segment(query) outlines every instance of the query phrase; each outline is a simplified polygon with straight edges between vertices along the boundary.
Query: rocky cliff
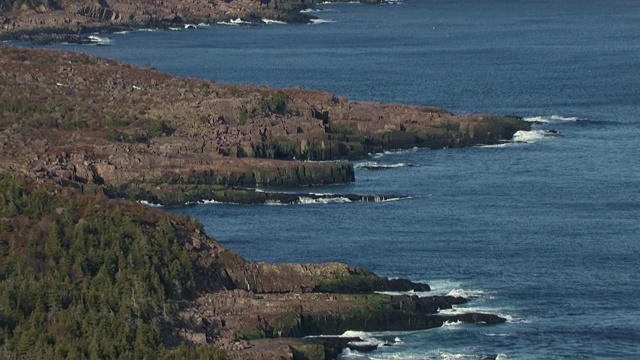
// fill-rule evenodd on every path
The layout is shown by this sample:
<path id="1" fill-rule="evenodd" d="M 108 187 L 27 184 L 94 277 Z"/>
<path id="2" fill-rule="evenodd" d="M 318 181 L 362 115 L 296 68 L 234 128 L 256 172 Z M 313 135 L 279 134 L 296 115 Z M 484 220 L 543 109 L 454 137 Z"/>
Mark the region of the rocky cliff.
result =
<path id="1" fill-rule="evenodd" d="M 252 202 L 256 199 L 275 200 L 245 189 L 257 186 L 307 186 L 354 182 L 353 166 L 346 160 L 366 157 L 370 153 L 386 150 L 419 147 L 439 148 L 498 143 L 510 139 L 516 131 L 530 128 L 527 123 L 518 118 L 483 115 L 455 115 L 440 108 L 350 101 L 325 92 L 219 84 L 214 82 L 174 77 L 154 70 L 73 53 L 2 46 L 0 52 L 0 171 L 23 174 L 35 180 L 71 184 L 111 195 L 168 204 L 178 204 L 206 199 Z"/>
<path id="2" fill-rule="evenodd" d="M 324 334 L 338 335 L 348 329 L 376 330 L 414 330 L 440 326 L 447 321 L 498 323 L 505 320 L 490 314 L 443 315 L 439 311 L 467 301 L 461 298 L 381 295 L 374 291 L 428 291 L 428 285 L 382 278 L 368 271 L 341 264 L 269 264 L 248 262 L 204 235 L 201 225 L 128 202 L 110 200 L 106 197 L 148 199 L 169 204 L 208 199 L 250 202 L 258 198 L 269 200 L 290 198 L 292 194 L 254 193 L 245 186 L 312 185 L 353 181 L 353 166 L 345 160 L 364 157 L 370 152 L 418 146 L 441 148 L 505 141 L 528 124 L 514 117 L 455 115 L 440 108 L 350 101 L 325 92 L 232 85 L 175 77 L 149 69 L 73 53 L 2 46 L 0 50 L 0 179 L 3 183 L 0 213 L 0 263 L 3 283 L 26 300 L 33 297 L 22 287 L 10 287 L 28 278 L 34 289 L 56 268 L 92 297 L 62 295 L 61 299 L 37 297 L 42 306 L 12 308 L 14 302 L 6 301 L 13 315 L 0 317 L 5 343 L 28 352 L 29 347 L 10 337 L 18 333 L 31 340 L 33 334 L 18 325 L 25 320 L 38 322 L 43 312 L 60 299 L 64 311 L 93 311 L 90 318 L 98 324 L 108 320 L 89 301 L 118 310 L 124 316 L 120 321 L 130 328 L 122 349 L 142 349 L 145 341 L 188 352 L 181 344 L 199 345 L 216 344 L 239 358 L 331 359 L 354 339 L 302 341 L 301 336 Z M 89 329 L 96 326 L 69 317 L 46 324 L 49 335 L 60 342 L 40 341 L 37 346 L 74 346 L 72 326 Z M 112 286 L 122 304 L 103 298 L 97 286 Z M 149 285 L 155 301 L 143 304 L 134 291 Z M 140 270 L 154 282 L 141 284 L 135 272 Z M 185 250 L 189 257 L 169 261 L 161 256 L 177 256 Z M 159 244 L 164 251 L 157 255 L 149 244 Z M 119 277 L 115 267 L 132 274 L 128 277 Z M 155 263 L 154 272 L 143 264 Z M 154 320 L 162 316 L 163 326 Z"/>
<path id="3" fill-rule="evenodd" d="M 182 27 L 189 24 L 227 22 L 240 19 L 246 23 L 261 24 L 263 19 L 291 22 L 308 22 L 313 17 L 299 12 L 313 6 L 317 0 L 192 0 L 188 2 L 176 0 L 153 1 L 109 0 L 1 0 L 0 5 L 0 19 L 2 23 L 0 38 L 19 38 L 33 42 L 56 41 L 74 41 L 73 35 L 79 32 L 111 31 L 135 28 L 154 27 L 164 28 L 171 27 Z"/>

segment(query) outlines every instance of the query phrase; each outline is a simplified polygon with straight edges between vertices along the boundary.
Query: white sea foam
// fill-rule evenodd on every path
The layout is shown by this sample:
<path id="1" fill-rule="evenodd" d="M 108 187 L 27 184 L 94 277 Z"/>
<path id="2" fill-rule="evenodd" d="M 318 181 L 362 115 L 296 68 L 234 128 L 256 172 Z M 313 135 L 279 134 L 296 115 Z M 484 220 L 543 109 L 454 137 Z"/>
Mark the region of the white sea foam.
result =
<path id="1" fill-rule="evenodd" d="M 455 305 L 450 309 L 443 309 L 438 312 L 444 315 L 455 315 L 473 313 L 477 313 L 494 314 L 503 318 L 505 318 L 507 323 L 529 323 L 530 321 L 526 319 L 521 318 L 515 315 L 506 313 L 507 310 L 499 308 L 477 307 L 467 307 L 464 305 Z"/>
<path id="2" fill-rule="evenodd" d="M 483 335 L 490 337 L 505 337 L 509 335 L 510 334 L 504 333 L 483 333 Z"/>
<path id="3" fill-rule="evenodd" d="M 288 23 L 281 21 L 275 20 L 263 18 L 262 21 L 263 22 L 266 24 L 278 24 L 285 25 Z"/>
<path id="4" fill-rule="evenodd" d="M 335 20 L 327 19 L 311 19 L 311 24 L 319 24 L 332 23 L 336 22 Z"/>
<path id="5" fill-rule="evenodd" d="M 106 37 L 100 37 L 95 35 L 91 35 L 87 37 L 91 40 L 91 42 L 97 45 L 107 45 L 111 44 L 112 40 L 110 38 Z"/>
<path id="6" fill-rule="evenodd" d="M 300 204 L 318 204 L 341 203 L 350 203 L 351 201 L 350 199 L 343 197 L 339 197 L 319 198 L 315 199 L 310 197 L 300 196 L 298 202 Z"/>
<path id="7" fill-rule="evenodd" d="M 199 204 L 225 204 L 222 202 L 211 199 L 209 200 L 203 200 L 196 202 Z"/>
<path id="8" fill-rule="evenodd" d="M 544 130 L 538 130 L 524 131 L 520 130 L 515 133 L 513 137 L 513 142 L 518 143 L 531 143 L 542 140 L 549 135 L 549 132 Z"/>
<path id="9" fill-rule="evenodd" d="M 377 162 L 373 161 L 364 161 L 366 162 L 362 162 L 354 164 L 355 169 L 356 168 L 375 169 L 388 169 L 415 166 L 410 164 L 402 162 L 401 163 L 387 164 L 381 164 Z"/>
<path id="10" fill-rule="evenodd" d="M 410 153 L 414 153 L 420 149 L 418 147 L 414 147 L 410 149 L 401 150 L 397 150 L 385 151 L 381 153 L 370 154 L 371 157 L 375 158 L 379 158 L 383 156 L 390 155 L 401 155 Z"/>
<path id="11" fill-rule="evenodd" d="M 149 202 L 144 200 L 141 200 L 137 202 L 146 206 L 153 207 L 163 207 L 163 205 L 152 203 Z"/>
<path id="12" fill-rule="evenodd" d="M 415 291 L 411 290 L 409 291 L 376 291 L 375 293 L 379 294 L 395 296 L 401 296 L 405 295 L 423 297 L 433 296 L 434 295 L 432 292 L 426 291 Z"/>
<path id="13" fill-rule="evenodd" d="M 446 328 L 448 328 L 458 326 L 463 324 L 463 322 L 459 320 L 457 321 L 445 321 L 442 326 Z"/>
<path id="14" fill-rule="evenodd" d="M 423 280 L 417 281 L 421 283 L 428 283 L 431 289 L 431 295 L 446 295 L 453 290 L 462 287 L 460 282 L 447 279 L 436 279 L 434 280 Z"/>
<path id="15" fill-rule="evenodd" d="M 216 24 L 223 25 L 235 25 L 233 26 L 242 25 L 246 25 L 251 24 L 250 22 L 246 22 L 244 21 L 240 18 L 235 18 L 237 19 L 233 19 L 228 22 L 219 22 Z"/>
<path id="16" fill-rule="evenodd" d="M 179 31 L 183 29 L 184 28 L 174 27 L 170 27 L 167 29 L 174 31 Z"/>
<path id="17" fill-rule="evenodd" d="M 477 289 L 471 290 L 461 289 L 457 288 L 452 290 L 447 293 L 448 296 L 462 297 L 467 298 L 477 298 L 483 296 L 485 293 L 485 291 Z"/>
<path id="18" fill-rule="evenodd" d="M 529 122 L 544 123 L 556 122 L 567 121 L 576 121 L 581 120 L 577 117 L 567 117 L 559 115 L 551 115 L 549 116 L 543 115 L 541 116 L 537 116 L 524 118 L 522 119 Z"/>
<path id="19" fill-rule="evenodd" d="M 114 32 L 114 34 L 121 35 L 127 34 L 131 31 L 126 31 L 126 30 L 124 31 Z"/>
<path id="20" fill-rule="evenodd" d="M 472 359 L 480 359 L 480 357 L 476 355 L 458 353 L 440 352 L 439 353 L 439 358 L 445 360 L 451 360 Z"/>
<path id="21" fill-rule="evenodd" d="M 518 144 L 529 144 L 541 141 L 552 137 L 554 133 L 547 130 L 521 130 L 514 133 L 512 141 L 506 141 L 502 143 L 498 144 L 486 145 L 480 145 L 479 148 L 499 148 L 517 145 Z"/>

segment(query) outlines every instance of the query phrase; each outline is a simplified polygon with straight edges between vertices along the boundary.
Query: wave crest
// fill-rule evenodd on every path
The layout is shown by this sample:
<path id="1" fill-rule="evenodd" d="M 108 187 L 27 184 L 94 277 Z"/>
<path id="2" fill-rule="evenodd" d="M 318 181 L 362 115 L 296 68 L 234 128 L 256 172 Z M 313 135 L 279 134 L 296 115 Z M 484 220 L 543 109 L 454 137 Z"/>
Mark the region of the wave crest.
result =
<path id="1" fill-rule="evenodd" d="M 573 122 L 581 120 L 579 119 L 581 118 L 571 116 L 567 117 L 559 115 L 552 115 L 548 116 L 546 115 L 543 115 L 539 116 L 529 117 L 523 118 L 524 121 L 536 123 L 546 123 L 557 122 L 568 121 Z"/>

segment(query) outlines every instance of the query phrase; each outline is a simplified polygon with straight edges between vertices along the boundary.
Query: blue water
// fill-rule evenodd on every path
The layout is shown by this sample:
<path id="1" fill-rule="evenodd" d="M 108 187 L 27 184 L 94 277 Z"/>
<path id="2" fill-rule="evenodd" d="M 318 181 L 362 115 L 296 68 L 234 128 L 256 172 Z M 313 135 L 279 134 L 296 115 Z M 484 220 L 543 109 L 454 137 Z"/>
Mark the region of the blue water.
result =
<path id="1" fill-rule="evenodd" d="M 350 203 L 277 206 L 197 205 L 171 211 L 197 217 L 222 244 L 243 254 L 247 259 L 274 262 L 309 262 L 340 261 L 385 275 L 429 282 L 437 293 L 463 294 L 474 298 L 465 308 L 502 314 L 510 321 L 498 326 L 459 325 L 419 332 L 367 334 L 382 339 L 398 337 L 404 342 L 366 355 L 346 352 L 343 358 L 400 359 L 478 358 L 488 354 L 510 359 L 640 358 L 640 51 L 640 7 L 636 1 L 449 0 L 431 1 L 407 0 L 401 5 L 366 6 L 357 4 L 325 5 L 326 11 L 315 14 L 330 22 L 312 25 L 272 25 L 261 27 L 214 26 L 196 30 L 141 32 L 108 35 L 110 46 L 57 46 L 153 67 L 175 74 L 227 82 L 328 90 L 353 99 L 437 105 L 458 113 L 476 112 L 520 115 L 531 120 L 544 120 L 529 133 L 519 135 L 519 142 L 503 146 L 440 150 L 418 150 L 381 154 L 369 160 L 381 164 L 415 164 L 377 172 L 357 167 L 355 183 L 312 191 L 410 195 L 411 199 L 381 203 Z"/>

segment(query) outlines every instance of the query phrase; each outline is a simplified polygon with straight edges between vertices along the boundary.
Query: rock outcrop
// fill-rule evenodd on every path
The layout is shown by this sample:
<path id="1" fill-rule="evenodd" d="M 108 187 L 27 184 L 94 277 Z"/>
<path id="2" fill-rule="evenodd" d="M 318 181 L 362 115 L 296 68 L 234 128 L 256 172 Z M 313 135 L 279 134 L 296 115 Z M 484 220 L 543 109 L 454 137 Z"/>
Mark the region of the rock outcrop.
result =
<path id="1" fill-rule="evenodd" d="M 126 29 L 155 27 L 157 28 L 182 27 L 189 24 L 227 22 L 240 18 L 244 23 L 263 24 L 262 19 L 276 20 L 291 23 L 308 23 L 313 16 L 301 13 L 300 10 L 314 6 L 316 0 L 223 0 L 218 1 L 200 0 L 192 0 L 187 3 L 177 0 L 151 1 L 103 0 L 99 1 L 89 0 L 27 1 L 21 0 L 5 0 L 0 3 L 0 15 L 4 19 L 0 33 L 0 39 L 14 39 L 19 38 L 26 41 L 59 41 L 73 39 L 72 35 L 82 32 L 113 31 Z M 56 34 L 66 34 L 72 37 L 60 37 Z"/>
<path id="2" fill-rule="evenodd" d="M 184 321 L 179 337 L 197 343 L 194 339 L 206 339 L 205 343 L 214 343 L 244 358 L 251 358 L 256 346 L 253 342 L 257 339 L 280 339 L 275 344 L 289 344 L 273 354 L 290 353 L 300 351 L 307 354 L 322 354 L 321 359 L 334 357 L 354 339 L 313 342 L 322 345 L 322 351 L 311 345 L 288 339 L 316 335 L 339 335 L 348 330 L 375 331 L 400 331 L 426 329 L 442 326 L 446 322 L 493 324 L 503 323 L 505 319 L 495 315 L 478 313 L 441 314 L 440 310 L 466 303 L 467 299 L 451 296 L 437 296 L 383 295 L 375 291 L 424 292 L 430 290 L 428 285 L 401 279 L 389 280 L 362 269 L 350 267 L 340 263 L 312 264 L 271 264 L 247 262 L 238 255 L 208 240 L 198 229 L 194 234 L 185 234 L 184 246 L 191 250 L 201 294 L 195 301 L 182 303 L 181 317 Z M 261 350 L 264 343 L 259 340 Z"/>
<path id="3" fill-rule="evenodd" d="M 455 115 L 440 108 L 350 101 L 328 93 L 295 89 L 274 90 L 262 87 L 218 84 L 214 82 L 180 78 L 118 62 L 65 52 L 3 47 L 0 51 L 0 114 L 0 170 L 21 173 L 40 181 L 53 181 L 103 189 L 114 196 L 150 201 L 171 205 L 207 199 L 247 203 L 252 195 L 268 200 L 265 196 L 234 190 L 230 187 L 327 185 L 354 181 L 353 165 L 343 160 L 358 159 L 383 150 L 419 147 L 440 148 L 499 143 L 510 139 L 516 131 L 530 128 L 527 123 L 518 118 L 483 115 Z"/>
<path id="4" fill-rule="evenodd" d="M 353 165 L 340 160 L 363 157 L 370 151 L 419 146 L 435 148 L 501 142 L 529 125 L 514 117 L 455 115 L 439 108 L 354 102 L 322 92 L 225 85 L 192 79 L 183 79 L 122 63 L 73 53 L 2 46 L 0 50 L 0 174 L 29 178 L 28 187 L 45 187 L 43 194 L 80 193 L 79 197 L 94 194 L 86 203 L 132 211 L 147 233 L 157 222 L 169 223 L 180 245 L 188 250 L 196 289 L 190 298 L 180 299 L 179 321 L 167 334 L 167 346 L 185 343 L 195 346 L 214 343 L 241 358 L 254 358 L 263 350 L 252 343 L 256 339 L 269 346 L 262 358 L 331 358 L 344 347 L 341 342 L 333 345 L 301 342 L 284 338 L 323 334 L 338 335 L 348 329 L 376 330 L 414 330 L 441 326 L 447 320 L 494 324 L 505 320 L 491 314 L 467 314 L 445 315 L 439 312 L 467 300 L 451 297 L 390 296 L 375 291 L 429 291 L 429 285 L 382 278 L 368 271 L 337 263 L 304 265 L 251 263 L 207 237 L 201 227 L 189 220 L 166 215 L 166 220 L 145 224 L 145 213 L 159 214 L 138 204 L 120 204 L 103 196 L 162 200 L 170 203 L 220 197 L 228 200 L 275 196 L 250 193 L 235 186 L 313 185 L 353 181 Z M 280 194 L 281 198 L 300 195 Z M 50 210 L 51 216 L 64 215 Z"/>

